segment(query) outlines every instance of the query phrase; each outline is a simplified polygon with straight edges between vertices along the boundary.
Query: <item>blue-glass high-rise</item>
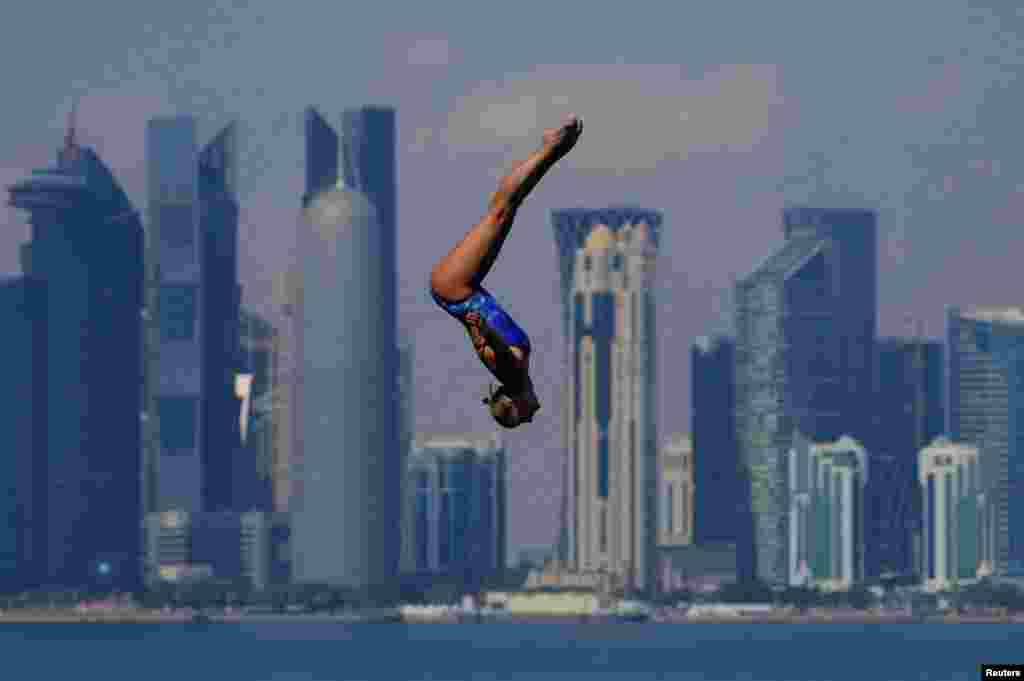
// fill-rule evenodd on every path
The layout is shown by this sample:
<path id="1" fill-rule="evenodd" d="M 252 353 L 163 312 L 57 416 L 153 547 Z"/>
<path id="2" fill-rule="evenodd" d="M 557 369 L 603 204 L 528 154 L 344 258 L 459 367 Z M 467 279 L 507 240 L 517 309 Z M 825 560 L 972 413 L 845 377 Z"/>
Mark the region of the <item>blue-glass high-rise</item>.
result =
<path id="1" fill-rule="evenodd" d="M 381 339 L 381 371 L 392 394 L 398 384 L 399 368 L 399 346 L 397 332 L 397 126 L 395 109 L 389 107 L 366 106 L 344 110 L 342 114 L 341 154 L 342 176 L 346 186 L 365 195 L 373 205 L 380 231 L 380 247 L 381 296 L 377 309 L 382 318 L 380 327 L 384 335 Z M 377 407 L 385 412 L 381 418 L 388 433 L 383 452 L 374 458 L 371 476 L 376 490 L 369 496 L 375 507 L 372 512 L 382 518 L 386 527 L 394 527 L 395 537 L 384 542 L 385 552 L 384 563 L 388 576 L 397 576 L 400 562 L 400 541 L 398 536 L 401 520 L 400 481 L 404 475 L 404 456 L 400 449 L 399 435 L 400 413 L 398 399 L 388 399 Z"/>
<path id="2" fill-rule="evenodd" d="M 867 529 L 866 561 L 868 574 L 910 574 L 916 571 L 914 548 L 920 538 L 922 511 L 918 478 L 918 460 L 920 451 L 944 432 L 944 356 L 942 343 L 904 338 L 879 339 L 877 355 L 878 388 L 873 403 L 876 413 L 875 434 L 867 444 L 872 456 L 871 474 L 868 483 L 870 524 Z"/>
<path id="3" fill-rule="evenodd" d="M 304 202 L 318 193 L 334 187 L 339 179 L 340 163 L 340 137 L 316 109 L 310 107 L 305 111 L 304 122 L 305 162 L 305 187 Z"/>
<path id="4" fill-rule="evenodd" d="M 498 438 L 456 437 L 423 438 L 416 442 L 408 460 L 407 474 L 411 488 L 410 505 L 411 558 L 409 568 L 413 573 L 458 575 L 469 584 L 481 584 L 484 580 L 500 574 L 506 563 L 506 468 L 504 447 Z"/>
<path id="5" fill-rule="evenodd" d="M 813 442 L 832 442 L 845 433 L 865 443 L 871 434 L 877 299 L 876 284 L 876 215 L 869 211 L 794 207 L 783 211 L 784 244 L 736 285 L 736 428 L 743 475 L 748 482 L 753 526 L 753 549 L 748 564 L 739 566 L 741 574 L 780 584 L 787 579 L 788 498 L 786 461 L 797 430 Z"/>
<path id="6" fill-rule="evenodd" d="M 235 467 L 233 497 L 234 507 L 240 511 L 272 511 L 273 431 L 272 415 L 273 411 L 272 378 L 274 367 L 274 353 L 276 341 L 276 331 L 269 321 L 252 312 L 243 309 L 241 313 L 240 332 L 242 354 L 241 372 L 252 376 L 248 405 L 243 404 L 241 408 L 246 411 L 246 428 Z"/>
<path id="7" fill-rule="evenodd" d="M 6 388 L 0 397 L 0 431 L 4 436 L 8 454 L 0 458 L 0 592 L 13 592 L 31 584 L 35 575 L 41 574 L 44 569 L 41 541 L 46 497 L 45 461 L 47 456 L 46 389 L 45 353 L 36 347 L 36 340 L 45 338 L 45 289 L 37 279 L 27 275 L 0 280 L 0 326 L 3 330 L 4 350 L 0 358 Z"/>
<path id="8" fill-rule="evenodd" d="M 232 509 L 233 462 L 240 443 L 238 428 L 238 403 L 234 395 L 234 376 L 239 367 L 239 316 L 240 292 L 237 274 L 238 206 L 236 194 L 236 131 L 234 123 L 224 128 L 201 150 L 197 145 L 197 122 L 192 116 L 152 118 L 146 132 L 147 179 L 149 204 L 148 287 L 149 332 L 147 336 L 147 401 L 146 474 L 147 510 L 221 511 Z"/>
<path id="9" fill-rule="evenodd" d="M 55 166 L 35 172 L 10 188 L 10 204 L 30 212 L 31 234 L 27 274 L 44 290 L 45 324 L 36 325 L 33 346 L 46 370 L 34 376 L 33 386 L 46 394 L 40 407 L 46 413 L 46 446 L 32 445 L 33 454 L 43 459 L 33 464 L 44 481 L 33 489 L 43 496 L 31 502 L 35 585 L 135 589 L 141 580 L 140 416 L 142 409 L 141 323 L 143 283 L 143 233 L 139 216 L 111 173 L 93 150 L 76 145 L 71 134 Z"/>
<path id="10" fill-rule="evenodd" d="M 695 498 L 694 505 L 695 541 L 699 544 L 721 542 L 736 543 L 741 533 L 742 513 L 744 509 L 734 420 L 735 382 L 735 342 L 732 338 L 715 336 L 700 338 L 693 346 L 691 353 L 692 436 L 694 455 Z"/>
<path id="11" fill-rule="evenodd" d="M 203 405 L 204 409 L 202 437 L 204 478 L 203 483 L 204 507 L 210 511 L 242 511 L 253 510 L 241 490 L 235 489 L 239 475 L 234 462 L 223 453 L 238 451 L 241 447 L 238 416 L 240 405 L 235 394 L 235 376 L 242 368 L 240 341 L 240 309 L 242 294 L 238 276 L 238 237 L 239 205 L 236 194 L 237 138 L 236 126 L 233 122 L 221 130 L 200 152 L 198 160 L 198 193 L 203 244 L 203 302 L 201 309 L 205 334 L 203 348 Z"/>
<path id="12" fill-rule="evenodd" d="M 948 422 L 952 441 L 975 445 L 979 449 L 986 518 L 981 525 L 987 529 L 982 540 L 982 561 L 997 574 L 1020 574 L 1024 569 L 1024 310 L 1017 308 L 950 308 L 947 314 L 947 345 L 949 356 Z"/>

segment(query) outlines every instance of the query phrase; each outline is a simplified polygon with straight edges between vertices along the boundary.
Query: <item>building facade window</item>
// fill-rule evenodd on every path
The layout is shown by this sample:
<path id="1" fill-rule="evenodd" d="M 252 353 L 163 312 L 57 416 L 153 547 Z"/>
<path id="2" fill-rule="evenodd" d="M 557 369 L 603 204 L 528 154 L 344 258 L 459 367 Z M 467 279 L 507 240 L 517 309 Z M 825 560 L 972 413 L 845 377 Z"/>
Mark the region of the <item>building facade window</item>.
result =
<path id="1" fill-rule="evenodd" d="M 670 536 L 675 533 L 674 522 L 675 509 L 674 490 L 674 484 L 670 482 L 666 484 L 665 524 L 665 531 Z"/>
<path id="2" fill-rule="evenodd" d="M 416 504 L 416 531 L 415 535 L 416 547 L 416 569 L 422 571 L 430 570 L 430 519 L 429 515 L 431 490 L 429 473 L 421 470 L 417 475 Z"/>
<path id="3" fill-rule="evenodd" d="M 185 203 L 159 205 L 158 209 L 160 238 L 161 242 L 166 246 L 173 249 L 192 248 L 195 244 L 196 225 L 194 204 L 190 202 Z"/>
<path id="4" fill-rule="evenodd" d="M 159 305 L 161 337 L 165 340 L 193 340 L 196 335 L 198 304 L 198 286 L 189 284 L 165 284 L 160 287 L 160 300 Z"/>
<path id="5" fill-rule="evenodd" d="M 158 403 L 160 422 L 160 439 L 162 448 L 165 453 L 173 455 L 190 454 L 194 451 L 197 441 L 198 399 L 190 397 L 161 397 Z"/>

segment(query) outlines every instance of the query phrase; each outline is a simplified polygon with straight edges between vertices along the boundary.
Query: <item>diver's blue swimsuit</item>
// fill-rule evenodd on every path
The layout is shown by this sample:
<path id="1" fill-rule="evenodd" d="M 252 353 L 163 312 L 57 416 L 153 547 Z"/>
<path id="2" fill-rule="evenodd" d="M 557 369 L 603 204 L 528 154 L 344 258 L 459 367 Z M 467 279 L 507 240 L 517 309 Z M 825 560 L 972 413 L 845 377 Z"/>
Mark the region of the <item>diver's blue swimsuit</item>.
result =
<path id="1" fill-rule="evenodd" d="M 477 312 L 485 323 L 489 325 L 508 345 L 518 347 L 528 354 L 530 350 L 530 341 L 524 330 L 516 324 L 486 289 L 478 286 L 470 296 L 458 302 L 451 302 L 444 299 L 431 289 L 432 298 L 439 306 L 455 318 L 464 322 L 466 315 L 471 312 Z"/>

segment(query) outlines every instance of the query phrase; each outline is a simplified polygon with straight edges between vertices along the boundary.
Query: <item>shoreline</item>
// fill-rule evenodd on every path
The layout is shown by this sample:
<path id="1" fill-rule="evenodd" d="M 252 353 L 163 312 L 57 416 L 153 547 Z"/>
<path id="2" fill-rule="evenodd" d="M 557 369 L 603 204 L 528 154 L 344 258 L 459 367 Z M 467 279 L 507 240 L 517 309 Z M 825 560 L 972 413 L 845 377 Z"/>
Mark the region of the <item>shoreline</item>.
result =
<path id="1" fill-rule="evenodd" d="M 604 615 L 508 615 L 492 616 L 458 615 L 435 618 L 405 618 L 393 611 L 361 613 L 323 614 L 214 614 L 128 612 L 118 613 L 96 613 L 46 612 L 20 613 L 8 611 L 0 614 L 0 628 L 5 624 L 171 624 L 185 625 L 297 623 L 361 624 L 399 623 L 412 625 L 431 624 L 629 624 L 623 618 Z M 912 615 L 908 614 L 878 615 L 854 613 L 820 614 L 810 615 L 749 615 L 694 617 L 678 616 L 656 617 L 638 623 L 661 624 L 790 624 L 810 625 L 833 624 L 1024 624 L 1024 615 Z"/>

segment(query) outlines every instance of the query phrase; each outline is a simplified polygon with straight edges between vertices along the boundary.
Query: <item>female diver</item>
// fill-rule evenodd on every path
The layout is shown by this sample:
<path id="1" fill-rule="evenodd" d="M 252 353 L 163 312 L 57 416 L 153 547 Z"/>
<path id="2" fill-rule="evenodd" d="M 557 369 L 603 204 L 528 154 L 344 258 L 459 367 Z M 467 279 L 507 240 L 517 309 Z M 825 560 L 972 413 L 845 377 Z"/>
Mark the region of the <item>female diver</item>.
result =
<path id="1" fill-rule="evenodd" d="M 528 337 L 481 284 L 493 265 L 512 225 L 517 209 L 547 171 L 573 148 L 582 133 L 582 119 L 570 115 L 561 126 L 544 131 L 542 146 L 501 180 L 497 192 L 492 196 L 487 214 L 432 270 L 430 280 L 431 295 L 437 304 L 464 325 L 479 358 L 501 384 L 496 388 L 489 388 L 484 401 L 496 422 L 509 429 L 531 420 L 540 407 L 529 373 L 530 342 Z"/>

